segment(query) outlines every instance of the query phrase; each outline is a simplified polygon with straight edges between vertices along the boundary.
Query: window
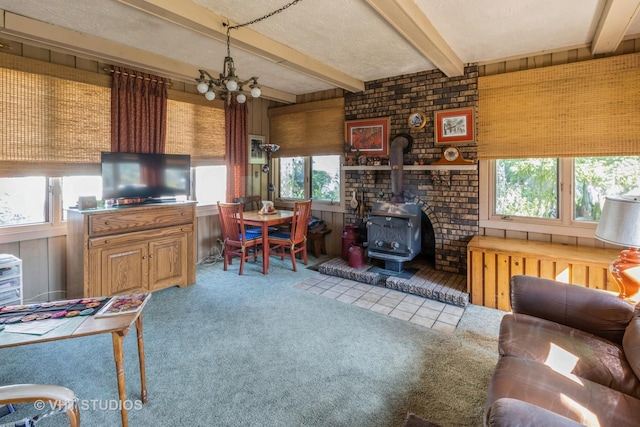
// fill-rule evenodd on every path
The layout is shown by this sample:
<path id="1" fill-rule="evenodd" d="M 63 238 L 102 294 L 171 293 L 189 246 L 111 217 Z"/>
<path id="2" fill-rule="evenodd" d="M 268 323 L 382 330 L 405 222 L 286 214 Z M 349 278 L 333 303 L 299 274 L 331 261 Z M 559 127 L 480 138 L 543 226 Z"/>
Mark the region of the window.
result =
<path id="1" fill-rule="evenodd" d="M 34 176 L 31 177 L 0 178 L 0 227 L 39 224 L 44 223 L 48 221 L 47 196 L 47 178 L 43 176 Z"/>
<path id="2" fill-rule="evenodd" d="M 226 189 L 227 183 L 226 166 L 220 165 L 214 166 L 199 166 L 194 168 L 195 181 L 192 190 L 192 198 L 198 201 L 198 206 L 212 205 L 216 205 L 218 201 L 222 202 L 226 201 Z"/>
<path id="3" fill-rule="evenodd" d="M 495 165 L 495 214 L 505 217 L 514 216 L 541 218 L 558 218 L 558 159 L 509 159 L 507 160 L 496 160 Z"/>
<path id="4" fill-rule="evenodd" d="M 629 193 L 640 194 L 640 157 L 594 157 L 590 158 L 574 158 L 574 186 L 575 190 L 574 201 L 574 221 L 599 221 L 605 197 L 609 195 L 617 195 Z"/>
<path id="5" fill-rule="evenodd" d="M 518 222 L 522 231 L 541 231 L 540 226 L 536 229 L 529 229 L 521 226 L 526 223 L 564 227 L 571 226 L 595 227 L 595 223 L 599 220 L 605 197 L 610 195 L 633 194 L 640 194 L 640 156 L 621 157 L 593 157 L 554 159 L 549 158 L 531 159 L 502 159 L 489 162 L 489 173 L 488 214 L 486 219 L 490 221 L 501 221 Z M 501 227 L 496 223 L 483 225 L 481 217 L 481 226 L 490 226 Z"/>
<path id="6" fill-rule="evenodd" d="M 70 207 L 75 207 L 80 197 L 95 196 L 97 201 L 102 199 L 102 181 L 101 176 L 71 176 L 62 178 L 62 214 L 63 220 L 66 220 L 66 209 Z"/>
<path id="7" fill-rule="evenodd" d="M 299 200 L 311 198 L 315 201 L 335 203 L 340 203 L 340 155 L 329 155 L 327 156 L 301 157 L 284 157 L 279 159 L 279 197 L 283 199 L 290 199 Z M 310 177 L 309 181 L 305 177 Z"/>

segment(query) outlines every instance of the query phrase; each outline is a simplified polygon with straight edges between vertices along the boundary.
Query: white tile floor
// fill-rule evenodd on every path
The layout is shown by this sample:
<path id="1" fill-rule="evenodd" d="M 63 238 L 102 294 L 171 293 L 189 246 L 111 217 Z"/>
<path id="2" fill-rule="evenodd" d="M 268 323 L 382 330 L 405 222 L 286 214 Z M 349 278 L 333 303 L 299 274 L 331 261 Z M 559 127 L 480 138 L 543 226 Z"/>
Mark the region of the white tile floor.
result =
<path id="1" fill-rule="evenodd" d="M 351 280 L 318 273 L 295 286 L 296 288 L 360 307 L 436 330 L 450 333 L 454 331 L 460 319 L 464 313 L 464 308 L 378 286 L 366 284 Z"/>

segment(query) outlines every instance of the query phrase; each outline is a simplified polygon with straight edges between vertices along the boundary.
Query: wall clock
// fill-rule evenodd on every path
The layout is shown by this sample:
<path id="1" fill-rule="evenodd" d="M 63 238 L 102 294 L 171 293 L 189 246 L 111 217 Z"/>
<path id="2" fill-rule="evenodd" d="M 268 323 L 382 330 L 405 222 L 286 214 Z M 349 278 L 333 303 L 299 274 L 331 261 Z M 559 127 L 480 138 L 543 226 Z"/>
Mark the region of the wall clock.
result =
<path id="1" fill-rule="evenodd" d="M 408 124 L 411 129 L 415 130 L 419 130 L 423 128 L 426 124 L 426 115 L 421 111 L 414 111 L 409 115 L 408 120 Z"/>

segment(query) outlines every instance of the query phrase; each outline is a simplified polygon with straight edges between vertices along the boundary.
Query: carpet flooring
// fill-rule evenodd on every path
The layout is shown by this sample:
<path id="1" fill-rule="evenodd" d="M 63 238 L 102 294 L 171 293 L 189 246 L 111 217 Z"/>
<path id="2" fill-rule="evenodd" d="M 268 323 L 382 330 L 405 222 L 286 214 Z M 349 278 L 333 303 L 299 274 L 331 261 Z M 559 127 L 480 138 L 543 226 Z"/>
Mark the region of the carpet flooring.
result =
<path id="1" fill-rule="evenodd" d="M 143 312 L 147 379 L 149 402 L 129 411 L 130 426 L 369 426 L 374 427 L 401 426 L 410 412 L 443 426 L 482 426 L 482 409 L 490 376 L 497 360 L 497 332 L 503 312 L 469 305 L 453 333 L 445 333 L 298 289 L 296 285 L 317 272 L 302 268 L 293 274 L 289 260 L 272 259 L 268 276 L 261 275 L 261 264 L 247 263 L 244 276 L 237 275 L 238 261 L 225 273 L 220 263 L 199 266 L 195 285 L 180 289 L 175 287 L 156 292 Z M 1 353 L 0 384 L 29 383 L 61 384 L 74 390 L 80 400 L 83 426 L 120 426 L 120 411 L 106 406 L 118 398 L 111 337 L 104 335 L 4 349 Z M 124 341 L 126 386 L 132 405 L 140 399 L 140 383 L 134 330 Z M 60 415 L 43 420 L 38 426 L 65 426 L 66 418 Z M 18 407 L 18 418 L 34 412 L 32 404 Z"/>

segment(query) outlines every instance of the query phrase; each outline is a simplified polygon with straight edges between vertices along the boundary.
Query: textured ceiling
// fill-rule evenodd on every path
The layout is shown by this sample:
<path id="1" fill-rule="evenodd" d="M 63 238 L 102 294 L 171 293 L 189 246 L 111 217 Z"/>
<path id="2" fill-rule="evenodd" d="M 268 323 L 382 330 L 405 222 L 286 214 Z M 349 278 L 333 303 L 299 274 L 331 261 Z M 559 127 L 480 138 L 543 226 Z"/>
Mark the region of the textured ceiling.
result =
<path id="1" fill-rule="evenodd" d="M 233 23 L 244 23 L 282 7 L 287 0 L 183 0 L 179 2 L 170 0 L 0 0 L 0 9 L 6 11 L 0 30 L 2 40 L 30 41 L 54 49 L 58 48 L 100 59 L 101 52 L 110 51 L 104 60 L 144 68 L 147 60 L 149 70 L 179 80 L 192 81 L 201 67 L 214 74 L 220 72 L 226 51 L 225 43 L 219 41 L 221 30 L 209 33 L 208 29 L 229 20 Z M 432 57 L 423 53 L 402 34 L 404 29 L 395 27 L 370 4 L 376 1 L 354 0 L 302 0 L 295 5 L 265 20 L 231 32 L 232 44 L 231 50 L 240 78 L 257 76 L 262 86 L 293 95 L 340 87 L 354 87 L 339 82 L 350 79 L 362 82 L 437 68 Z M 452 52 L 452 57 L 463 64 L 488 62 L 581 46 L 590 46 L 607 5 L 605 0 L 384 0 L 390 3 L 408 3 L 427 19 Z M 278 45 L 278 50 L 293 51 L 302 59 L 291 60 L 249 53 L 242 44 L 241 32 L 248 37 L 255 35 Z M 67 31 L 58 40 L 49 42 L 41 35 L 30 34 L 31 28 L 12 30 L 9 14 L 29 18 L 31 22 L 52 24 L 51 28 Z M 640 20 L 634 10 L 618 23 L 626 37 L 640 33 Z M 95 36 L 90 47 L 84 46 L 84 35 Z M 145 56 L 143 52 L 152 53 L 155 64 Z M 173 13 L 164 13 L 162 9 L 169 9 L 178 5 Z M 610 0 L 618 4 L 635 0 Z M 189 19 L 175 18 L 184 13 Z M 337 77 L 323 77 L 334 73 Z"/>

